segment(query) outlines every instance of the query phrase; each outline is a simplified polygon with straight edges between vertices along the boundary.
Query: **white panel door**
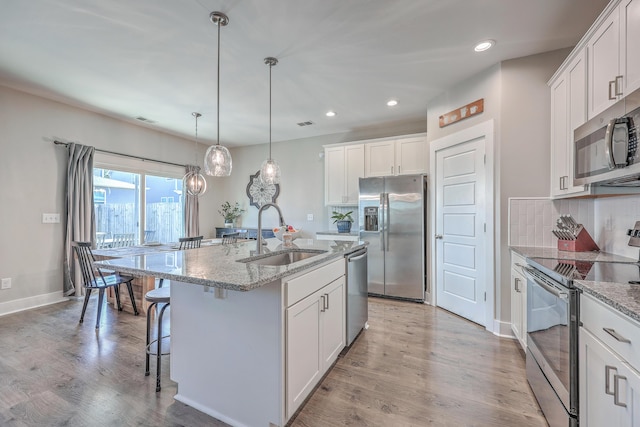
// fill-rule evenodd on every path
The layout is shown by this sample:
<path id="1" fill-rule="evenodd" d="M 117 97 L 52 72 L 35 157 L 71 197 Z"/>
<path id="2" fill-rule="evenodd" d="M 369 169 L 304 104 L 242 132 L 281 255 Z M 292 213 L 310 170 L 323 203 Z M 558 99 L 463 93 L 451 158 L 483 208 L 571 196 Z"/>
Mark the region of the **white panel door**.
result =
<path id="1" fill-rule="evenodd" d="M 616 82 L 616 78 L 619 74 L 619 14 L 614 12 L 601 25 L 591 38 L 587 46 L 588 66 L 588 80 L 589 118 L 592 118 L 619 100 L 615 90 Z"/>
<path id="2" fill-rule="evenodd" d="M 359 192 L 359 179 L 365 176 L 364 171 L 365 157 L 363 144 L 344 146 L 345 177 L 345 202 L 354 205 L 358 204 Z"/>
<path id="3" fill-rule="evenodd" d="M 343 276 L 325 287 L 322 292 L 321 304 L 324 304 L 321 310 L 321 356 L 323 367 L 323 371 L 327 370 L 336 359 L 345 346 L 346 321 L 345 316 L 345 277 Z"/>
<path id="4" fill-rule="evenodd" d="M 423 137 L 414 137 L 396 140 L 395 146 L 396 152 L 396 174 L 399 175 L 418 174 L 427 172 L 426 152 L 426 139 Z"/>
<path id="5" fill-rule="evenodd" d="M 341 204 L 345 202 L 345 147 L 337 147 L 325 148 L 325 204 Z"/>
<path id="6" fill-rule="evenodd" d="M 484 156 L 485 150 L 485 138 L 479 137 L 436 152 L 436 238 L 435 242 L 436 258 L 436 304 L 441 307 L 482 325 L 486 325 L 485 240 L 484 218 L 485 206 L 484 196 L 485 190 Z"/>

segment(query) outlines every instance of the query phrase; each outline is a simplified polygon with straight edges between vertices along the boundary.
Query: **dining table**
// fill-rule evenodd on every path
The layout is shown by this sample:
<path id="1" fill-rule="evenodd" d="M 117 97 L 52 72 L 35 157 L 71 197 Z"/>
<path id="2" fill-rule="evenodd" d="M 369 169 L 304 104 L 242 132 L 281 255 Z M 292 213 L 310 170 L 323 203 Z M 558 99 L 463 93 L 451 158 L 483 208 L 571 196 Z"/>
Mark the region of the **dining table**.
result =
<path id="1" fill-rule="evenodd" d="M 165 253 L 165 264 L 171 265 L 176 263 L 176 252 L 180 250 L 177 242 L 166 243 L 154 242 L 150 242 L 144 244 L 124 247 L 96 249 L 92 251 L 96 261 L 109 260 L 119 258 L 132 257 L 155 253 Z M 152 276 L 139 276 L 129 273 L 122 274 L 133 277 L 132 286 L 134 296 L 138 310 L 140 315 L 146 316 L 150 303 L 144 299 L 145 294 L 149 291 L 156 288 L 156 278 Z M 134 313 L 133 306 L 127 292 L 120 292 L 121 304 L 124 312 Z M 222 244 L 222 239 L 218 238 L 202 240 L 201 247 L 213 246 Z M 110 288 L 107 293 L 107 301 L 111 304 L 115 304 L 115 295 Z"/>

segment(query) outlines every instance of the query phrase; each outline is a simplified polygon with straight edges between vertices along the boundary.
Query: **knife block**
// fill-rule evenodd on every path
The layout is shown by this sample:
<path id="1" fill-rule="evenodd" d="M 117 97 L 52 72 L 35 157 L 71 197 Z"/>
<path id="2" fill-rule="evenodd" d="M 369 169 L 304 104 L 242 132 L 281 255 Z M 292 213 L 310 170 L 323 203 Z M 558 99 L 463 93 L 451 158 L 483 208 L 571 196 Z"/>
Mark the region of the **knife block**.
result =
<path id="1" fill-rule="evenodd" d="M 569 240 L 562 239 L 558 239 L 557 246 L 558 250 L 565 251 L 578 252 L 595 251 L 599 251 L 599 248 L 587 231 L 586 231 L 584 227 L 580 226 L 579 231 L 575 239 Z"/>

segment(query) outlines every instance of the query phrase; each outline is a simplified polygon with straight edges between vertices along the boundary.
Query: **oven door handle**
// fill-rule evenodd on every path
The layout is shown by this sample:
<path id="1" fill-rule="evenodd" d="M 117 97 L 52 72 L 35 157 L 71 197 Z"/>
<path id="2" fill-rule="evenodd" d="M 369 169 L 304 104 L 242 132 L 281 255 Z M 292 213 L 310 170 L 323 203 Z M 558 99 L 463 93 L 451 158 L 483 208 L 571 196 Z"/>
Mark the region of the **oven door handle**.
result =
<path id="1" fill-rule="evenodd" d="M 566 292 L 562 292 L 558 289 L 547 284 L 541 281 L 534 276 L 532 274 L 533 269 L 529 267 L 523 267 L 523 271 L 527 278 L 533 281 L 538 285 L 544 289 L 558 298 L 565 300 L 568 299 L 568 295 Z"/>

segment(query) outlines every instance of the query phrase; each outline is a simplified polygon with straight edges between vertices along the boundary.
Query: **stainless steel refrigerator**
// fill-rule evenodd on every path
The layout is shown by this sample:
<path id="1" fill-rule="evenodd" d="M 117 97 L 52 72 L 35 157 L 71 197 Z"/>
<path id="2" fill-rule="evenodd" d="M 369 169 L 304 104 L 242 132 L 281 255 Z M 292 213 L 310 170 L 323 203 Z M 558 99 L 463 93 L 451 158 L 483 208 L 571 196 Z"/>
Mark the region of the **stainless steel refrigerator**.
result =
<path id="1" fill-rule="evenodd" d="M 427 180 L 425 175 L 405 175 L 407 176 L 359 178 L 359 209 L 360 239 L 369 242 L 368 251 L 368 292 L 374 295 L 413 300 L 424 301 L 426 277 L 426 260 L 425 237 L 427 217 L 426 208 Z"/>

